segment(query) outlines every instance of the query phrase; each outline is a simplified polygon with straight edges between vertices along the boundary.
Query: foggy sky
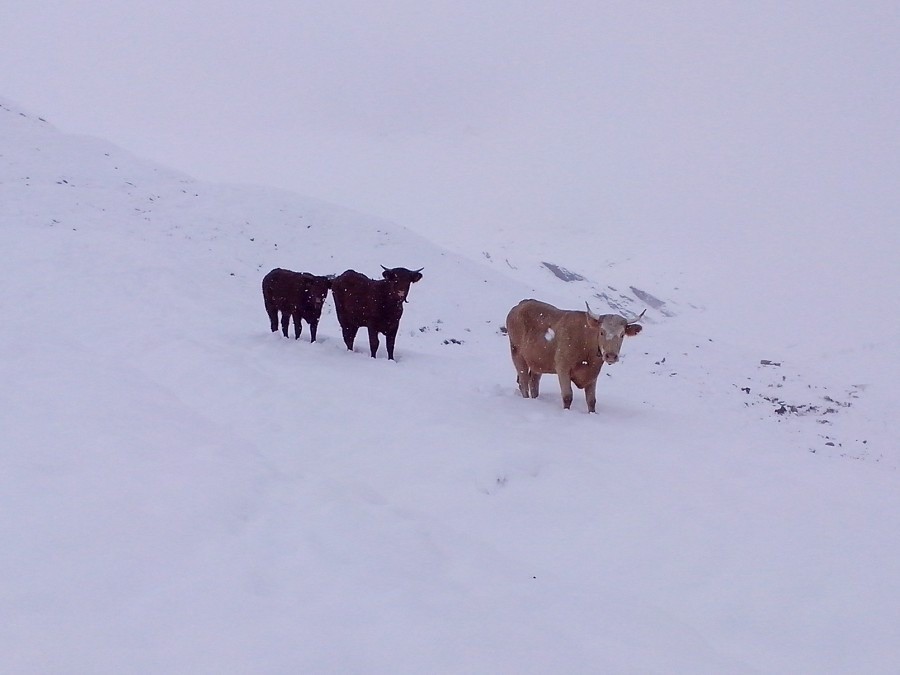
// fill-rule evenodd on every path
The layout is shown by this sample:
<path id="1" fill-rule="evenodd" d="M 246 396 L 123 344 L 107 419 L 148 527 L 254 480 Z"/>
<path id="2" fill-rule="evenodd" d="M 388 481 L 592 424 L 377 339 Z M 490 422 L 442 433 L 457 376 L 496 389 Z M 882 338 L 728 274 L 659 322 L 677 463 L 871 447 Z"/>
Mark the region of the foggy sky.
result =
<path id="1" fill-rule="evenodd" d="M 893 2 L 418 2 L 213 2 L 33 1 L 5 1 L 0 30 L 0 93 L 39 113 L 64 131 L 95 135 L 202 179 L 275 185 L 397 220 L 461 250 L 478 251 L 514 237 L 551 250 L 558 244 L 541 233 L 563 227 L 572 237 L 559 254 L 608 259 L 647 247 L 677 263 L 709 251 L 709 270 L 692 270 L 698 281 L 734 283 L 736 299 L 750 303 L 746 286 L 758 274 L 774 274 L 794 288 L 792 297 L 762 299 L 756 313 L 775 303 L 785 315 L 799 302 L 820 308 L 856 300 L 865 309 L 883 305 L 885 298 L 858 297 L 900 264 L 900 4 Z M 820 257 L 821 278 L 798 280 L 790 269 L 795 255 Z"/>

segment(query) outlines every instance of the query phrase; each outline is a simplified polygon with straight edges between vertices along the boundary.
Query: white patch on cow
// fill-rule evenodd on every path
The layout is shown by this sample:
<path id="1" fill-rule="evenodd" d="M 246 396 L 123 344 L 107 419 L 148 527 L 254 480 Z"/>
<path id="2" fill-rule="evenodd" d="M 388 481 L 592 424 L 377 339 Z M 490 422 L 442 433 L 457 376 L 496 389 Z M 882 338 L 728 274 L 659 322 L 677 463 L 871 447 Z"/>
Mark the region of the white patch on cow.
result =
<path id="1" fill-rule="evenodd" d="M 544 339 L 549 342 L 553 340 L 555 337 L 555 333 L 553 329 L 549 327 L 544 336 Z"/>

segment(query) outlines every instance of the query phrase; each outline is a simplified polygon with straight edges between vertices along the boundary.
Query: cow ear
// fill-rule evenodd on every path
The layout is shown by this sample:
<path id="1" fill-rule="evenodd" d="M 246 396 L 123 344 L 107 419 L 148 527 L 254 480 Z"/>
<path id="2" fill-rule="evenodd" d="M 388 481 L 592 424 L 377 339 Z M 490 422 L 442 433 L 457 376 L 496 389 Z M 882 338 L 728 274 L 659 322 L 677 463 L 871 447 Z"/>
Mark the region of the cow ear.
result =
<path id="1" fill-rule="evenodd" d="M 643 326 L 639 324 L 630 324 L 626 326 L 625 333 L 628 336 L 634 336 L 641 332 L 643 328 Z"/>
<path id="2" fill-rule="evenodd" d="M 412 283 L 414 283 L 420 281 L 423 277 L 423 275 L 419 272 L 415 272 L 412 277 L 411 279 Z"/>
<path id="3" fill-rule="evenodd" d="M 385 268 L 382 274 L 383 278 L 385 279 L 389 279 L 389 280 L 394 278 L 392 271 Z"/>

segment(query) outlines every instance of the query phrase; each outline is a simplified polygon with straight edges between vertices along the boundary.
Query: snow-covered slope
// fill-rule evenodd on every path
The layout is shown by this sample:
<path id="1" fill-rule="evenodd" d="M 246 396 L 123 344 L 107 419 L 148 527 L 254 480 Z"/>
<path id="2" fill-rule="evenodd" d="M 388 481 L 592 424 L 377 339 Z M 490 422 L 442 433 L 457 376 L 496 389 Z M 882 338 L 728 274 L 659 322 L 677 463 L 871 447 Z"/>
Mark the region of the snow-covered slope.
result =
<path id="1" fill-rule="evenodd" d="M 494 265 L 452 255 L 402 227 L 305 198 L 266 189 L 205 185 L 94 139 L 68 137 L 10 103 L 0 101 L 0 314 L 1 580 L 0 661 L 5 672 L 379 673 L 814 672 L 894 672 L 900 663 L 900 585 L 894 572 L 900 524 L 896 442 L 885 387 L 780 354 L 749 352 L 723 322 L 720 334 L 696 330 L 698 311 L 665 276 L 564 281 L 566 260 L 537 265 L 532 251 Z M 544 378 L 542 399 L 520 399 L 501 326 L 509 307 L 528 295 L 576 308 L 587 298 L 605 311 L 603 295 L 626 313 L 651 304 L 645 331 L 625 345 L 623 362 L 605 372 L 598 387 L 598 415 L 586 415 L 583 396 L 565 413 L 553 378 Z M 327 274 L 351 267 L 375 276 L 380 264 L 426 268 L 405 309 L 395 363 L 345 351 L 329 300 L 315 345 L 270 334 L 259 288 L 261 276 L 276 265 Z M 873 345 L 868 363 L 886 353 Z"/>

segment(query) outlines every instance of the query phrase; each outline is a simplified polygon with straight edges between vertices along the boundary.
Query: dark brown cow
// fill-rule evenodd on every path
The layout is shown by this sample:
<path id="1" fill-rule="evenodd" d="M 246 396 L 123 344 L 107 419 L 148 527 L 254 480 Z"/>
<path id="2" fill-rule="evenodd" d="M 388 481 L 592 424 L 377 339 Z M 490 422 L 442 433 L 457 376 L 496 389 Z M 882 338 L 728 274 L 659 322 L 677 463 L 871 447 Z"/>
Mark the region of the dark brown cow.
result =
<path id="1" fill-rule="evenodd" d="M 367 327 L 371 355 L 374 359 L 379 346 L 378 332 L 385 335 L 388 359 L 393 360 L 394 346 L 403 309 L 411 284 L 422 279 L 421 269 L 411 270 L 400 267 L 389 269 L 383 266 L 382 280 L 374 280 L 353 270 L 347 270 L 332 281 L 332 294 L 337 316 L 347 348 L 352 351 L 356 334 L 360 327 Z"/>
<path id="2" fill-rule="evenodd" d="M 281 312 L 281 326 L 284 337 L 288 337 L 289 322 L 293 317 L 295 339 L 299 339 L 302 329 L 301 319 L 307 321 L 310 327 L 311 343 L 316 341 L 317 327 L 328 290 L 332 282 L 330 277 L 318 276 L 305 272 L 297 272 L 279 268 L 271 270 L 263 279 L 262 288 L 266 310 L 270 320 L 271 332 L 278 331 L 278 313 Z"/>
<path id="3" fill-rule="evenodd" d="M 612 364 L 617 362 L 624 337 L 637 335 L 643 327 L 635 322 L 643 316 L 643 312 L 636 319 L 628 320 L 618 314 L 596 315 L 587 306 L 587 311 L 561 310 L 549 304 L 532 299 L 526 299 L 517 304 L 508 314 L 506 321 L 512 359 L 517 372 L 517 382 L 523 398 L 538 398 L 541 374 L 556 373 L 559 380 L 564 409 L 569 409 L 573 399 L 572 383 L 584 390 L 589 413 L 596 412 L 596 383 L 603 363 Z"/>

